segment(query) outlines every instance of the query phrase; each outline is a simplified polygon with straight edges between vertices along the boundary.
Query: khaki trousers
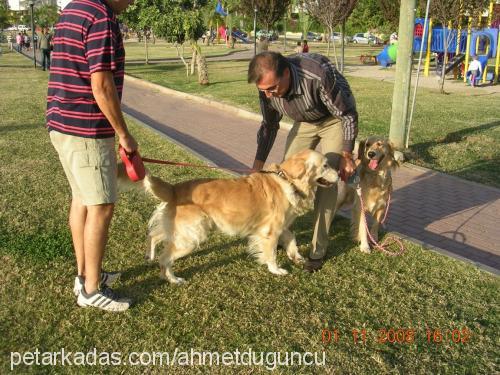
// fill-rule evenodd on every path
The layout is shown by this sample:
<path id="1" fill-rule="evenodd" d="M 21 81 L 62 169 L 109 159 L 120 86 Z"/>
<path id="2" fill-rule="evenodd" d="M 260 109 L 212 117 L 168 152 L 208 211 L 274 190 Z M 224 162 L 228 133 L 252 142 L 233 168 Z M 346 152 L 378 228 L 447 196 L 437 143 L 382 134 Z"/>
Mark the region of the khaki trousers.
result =
<path id="1" fill-rule="evenodd" d="M 287 137 L 284 160 L 296 153 L 305 149 L 316 149 L 317 145 L 321 142 L 321 151 L 327 158 L 330 164 L 333 168 L 338 170 L 343 146 L 343 129 L 340 119 L 330 117 L 322 121 L 313 123 L 299 122 L 295 122 Z M 329 188 L 318 187 L 315 200 L 314 209 L 314 231 L 312 241 L 312 248 L 309 257 L 312 259 L 319 259 L 325 256 L 327 251 L 329 239 L 329 230 L 335 214 L 337 195 L 337 186 Z"/>

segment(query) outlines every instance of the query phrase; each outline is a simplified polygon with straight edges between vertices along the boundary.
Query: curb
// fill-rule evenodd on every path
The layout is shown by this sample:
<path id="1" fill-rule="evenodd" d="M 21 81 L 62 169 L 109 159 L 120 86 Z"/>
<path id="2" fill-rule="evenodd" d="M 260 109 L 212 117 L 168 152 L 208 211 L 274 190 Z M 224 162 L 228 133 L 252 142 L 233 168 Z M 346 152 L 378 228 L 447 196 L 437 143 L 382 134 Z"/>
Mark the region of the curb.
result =
<path id="1" fill-rule="evenodd" d="M 210 106 L 224 111 L 249 120 L 254 120 L 260 123 L 262 120 L 262 115 L 240 108 L 213 100 L 190 94 L 168 88 L 125 74 L 125 82 L 129 81 L 160 92 L 164 94 L 188 100 L 191 100 L 198 103 Z M 281 121 L 280 124 L 280 129 L 290 130 L 293 124 Z"/>

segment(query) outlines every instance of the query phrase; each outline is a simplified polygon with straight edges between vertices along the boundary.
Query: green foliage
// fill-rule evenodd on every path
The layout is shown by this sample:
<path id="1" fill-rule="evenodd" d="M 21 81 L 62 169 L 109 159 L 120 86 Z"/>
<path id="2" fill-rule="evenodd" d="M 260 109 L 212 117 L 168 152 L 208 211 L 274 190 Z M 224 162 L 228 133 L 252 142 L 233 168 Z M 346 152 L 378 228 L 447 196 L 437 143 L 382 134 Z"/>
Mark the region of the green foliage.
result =
<path id="1" fill-rule="evenodd" d="M 369 30 L 390 29 L 392 25 L 395 31 L 398 27 L 390 23 L 385 17 L 379 4 L 379 0 L 359 0 L 350 17 L 346 22 L 346 34 L 352 34 L 360 32 L 365 32 Z"/>
<path id="2" fill-rule="evenodd" d="M 34 9 L 35 24 L 41 27 L 50 27 L 54 25 L 57 21 L 59 17 L 58 11 L 58 7 L 55 5 L 44 5 L 40 7 Z"/>
<path id="3" fill-rule="evenodd" d="M 239 9 L 246 15 L 252 19 L 254 15 L 254 9 L 256 6 L 258 10 L 257 17 L 257 22 L 266 30 L 271 30 L 278 20 L 282 19 L 291 3 L 291 0 L 273 1 L 275 0 L 241 0 Z"/>
<path id="4" fill-rule="evenodd" d="M 9 26 L 9 8 L 8 3 L 1 1 L 0 4 L 0 29 L 3 29 Z"/>
<path id="5" fill-rule="evenodd" d="M 205 29 L 204 22 L 203 13 L 201 9 L 205 2 L 201 1 L 193 1 L 147 0 L 139 0 L 132 4 L 121 17 L 122 21 L 126 23 L 131 28 L 137 30 L 148 30 L 152 29 L 157 36 L 166 38 L 181 43 L 187 40 L 196 40 L 201 37 Z"/>

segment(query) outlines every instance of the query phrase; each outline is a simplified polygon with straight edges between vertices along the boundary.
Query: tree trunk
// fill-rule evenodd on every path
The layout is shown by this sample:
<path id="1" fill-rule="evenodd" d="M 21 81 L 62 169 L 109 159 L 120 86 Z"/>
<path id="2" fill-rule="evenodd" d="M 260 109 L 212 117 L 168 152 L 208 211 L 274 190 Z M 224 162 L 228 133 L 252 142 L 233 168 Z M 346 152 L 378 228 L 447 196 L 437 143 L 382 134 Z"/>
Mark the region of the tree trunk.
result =
<path id="1" fill-rule="evenodd" d="M 148 47 L 148 38 L 147 38 L 145 33 L 144 32 L 145 38 L 144 36 L 145 46 L 145 61 L 146 65 L 149 64 L 149 60 Z"/>
<path id="2" fill-rule="evenodd" d="M 189 77 L 189 65 L 185 60 L 183 54 L 184 46 L 182 43 L 181 48 L 181 52 L 179 49 L 179 45 L 176 41 L 174 44 L 174 48 L 175 47 L 177 52 L 177 56 L 180 58 L 186 69 L 186 76 Z"/>
<path id="3" fill-rule="evenodd" d="M 344 72 L 344 65 L 345 59 L 344 61 L 345 55 L 345 43 L 344 39 L 345 29 L 345 20 L 343 20 L 341 24 L 341 60 L 340 71 L 342 75 Z"/>
<path id="4" fill-rule="evenodd" d="M 336 67 L 338 67 L 339 66 L 337 56 L 335 42 L 335 40 L 333 40 L 332 43 L 333 47 L 334 59 Z M 333 33 L 333 27 L 329 27 L 329 32 L 328 39 L 330 39 Z"/>
<path id="5" fill-rule="evenodd" d="M 193 50 L 191 62 L 191 66 L 190 75 L 194 75 L 195 69 L 195 65 L 197 57 L 197 50 L 193 45 Z"/>
<path id="6" fill-rule="evenodd" d="M 197 57 L 198 80 L 198 81 L 200 85 L 209 85 L 208 66 L 205 57 L 201 55 L 202 54 L 198 52 Z"/>

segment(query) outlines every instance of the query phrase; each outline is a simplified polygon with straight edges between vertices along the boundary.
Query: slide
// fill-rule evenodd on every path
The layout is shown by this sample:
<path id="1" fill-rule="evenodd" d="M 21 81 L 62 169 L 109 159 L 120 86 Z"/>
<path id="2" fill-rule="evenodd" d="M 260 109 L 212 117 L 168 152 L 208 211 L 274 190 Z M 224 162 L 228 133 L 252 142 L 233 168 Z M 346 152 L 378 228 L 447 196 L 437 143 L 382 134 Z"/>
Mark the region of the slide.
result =
<path id="1" fill-rule="evenodd" d="M 252 43 L 246 38 L 245 38 L 241 32 L 242 31 L 237 30 L 232 32 L 232 36 L 240 40 L 244 43 Z"/>
<path id="2" fill-rule="evenodd" d="M 448 63 L 445 69 L 445 74 L 447 74 L 451 71 L 461 63 L 465 60 L 465 54 L 457 54 L 459 55 L 455 55 Z"/>

